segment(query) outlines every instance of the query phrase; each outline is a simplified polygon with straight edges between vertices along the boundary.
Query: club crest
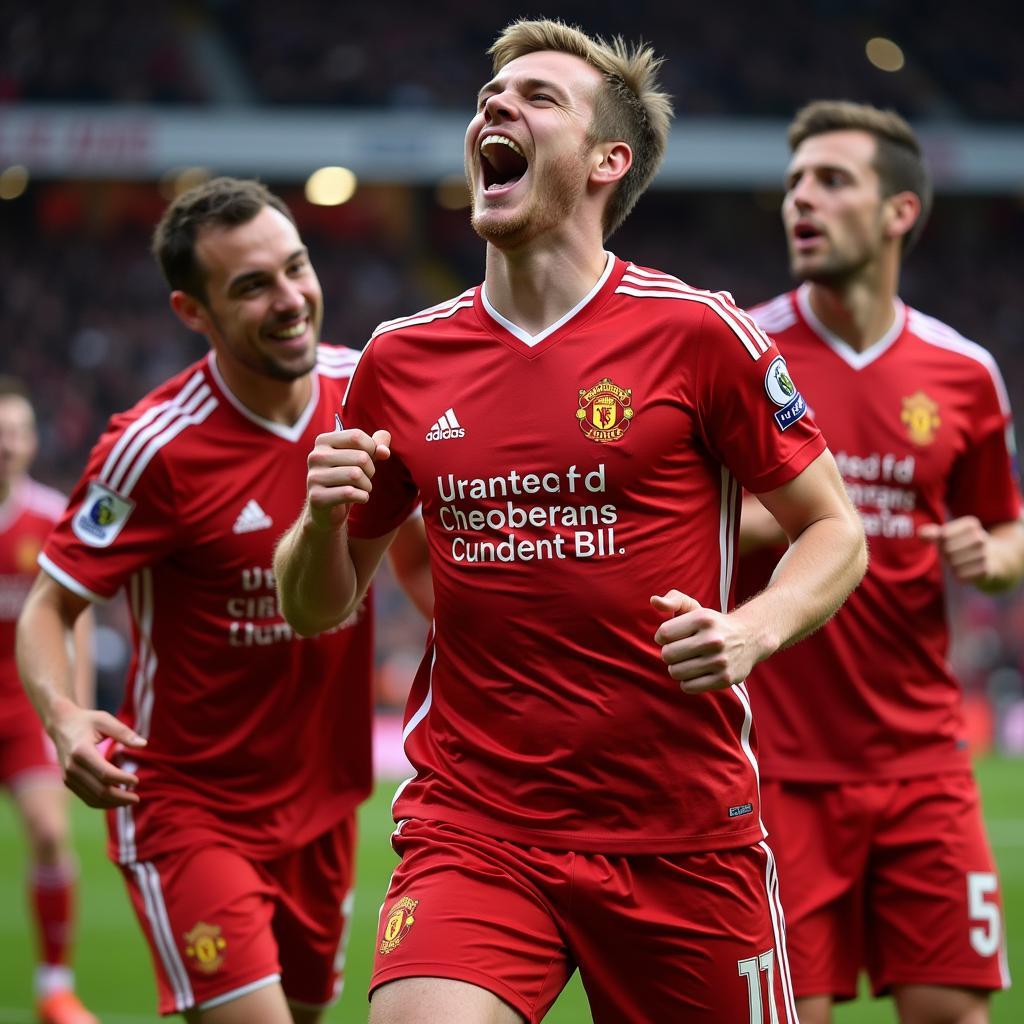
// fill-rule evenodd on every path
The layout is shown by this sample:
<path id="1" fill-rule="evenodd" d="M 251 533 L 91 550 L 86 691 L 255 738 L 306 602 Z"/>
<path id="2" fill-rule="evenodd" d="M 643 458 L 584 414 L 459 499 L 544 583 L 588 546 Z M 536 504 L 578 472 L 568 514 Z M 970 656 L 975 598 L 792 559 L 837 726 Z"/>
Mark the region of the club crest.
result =
<path id="1" fill-rule="evenodd" d="M 908 436 L 913 443 L 919 446 L 929 445 L 934 441 L 936 432 L 942 422 L 938 414 L 939 405 L 922 391 L 919 391 L 902 399 L 901 420 L 907 428 Z"/>
<path id="2" fill-rule="evenodd" d="M 579 406 L 575 414 L 586 437 L 598 443 L 607 443 L 619 440 L 628 428 L 634 416 L 632 405 L 632 389 L 622 389 L 606 377 L 590 388 L 579 390 Z"/>

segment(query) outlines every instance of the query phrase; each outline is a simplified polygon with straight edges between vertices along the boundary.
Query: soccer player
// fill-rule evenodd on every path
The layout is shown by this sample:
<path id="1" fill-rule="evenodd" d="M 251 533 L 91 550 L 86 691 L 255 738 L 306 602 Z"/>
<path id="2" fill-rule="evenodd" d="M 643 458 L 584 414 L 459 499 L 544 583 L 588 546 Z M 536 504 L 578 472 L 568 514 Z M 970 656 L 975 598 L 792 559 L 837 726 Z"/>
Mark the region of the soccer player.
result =
<path id="1" fill-rule="evenodd" d="M 892 993 L 901 1021 L 916 1024 L 978 1024 L 988 1020 L 988 993 L 1007 984 L 999 889 L 969 762 L 960 691 L 948 668 L 943 567 L 958 580 L 992 593 L 1012 587 L 1024 574 L 1024 542 L 1007 393 L 991 355 L 946 325 L 903 304 L 897 296 L 900 263 L 922 230 L 932 195 L 916 135 L 898 114 L 848 102 L 819 101 L 800 110 L 788 132 L 792 153 L 782 211 L 793 275 L 804 283 L 751 312 L 760 325 L 773 336 L 803 388 L 865 525 L 872 553 L 868 575 L 838 616 L 796 650 L 783 653 L 755 671 L 751 691 L 760 743 L 766 821 L 774 838 L 785 905 L 793 977 L 802 1024 L 827 1022 L 833 1001 L 854 998 L 859 970 L 866 967 L 876 994 Z M 748 498 L 741 527 L 745 546 L 757 551 L 741 564 L 742 589 L 756 593 L 773 571 L 783 537 L 762 507 Z"/>
<path id="2" fill-rule="evenodd" d="M 74 992 L 74 980 L 69 961 L 74 931 L 74 910 L 77 867 L 70 843 L 67 801 L 54 748 L 41 727 L 19 679 L 15 657 L 15 622 L 37 571 L 36 558 L 48 534 L 65 509 L 66 497 L 27 476 L 38 446 L 34 411 L 26 387 L 13 377 L 0 377 L 0 779 L 9 789 L 29 842 L 29 900 L 40 946 L 35 982 L 38 1015 L 43 1024 L 95 1024 L 96 1018 L 84 1008 Z M 90 616 L 81 619 L 75 631 L 74 690 L 81 705 L 92 706 L 94 686 Z"/>
<path id="3" fill-rule="evenodd" d="M 182 195 L 169 206 L 155 232 L 154 252 L 171 289 L 170 305 L 182 322 L 208 338 L 211 352 L 112 419 L 70 501 L 69 509 L 40 555 L 41 573 L 19 623 L 18 650 L 24 681 L 60 755 L 67 785 L 89 804 L 109 808 L 110 854 L 122 871 L 154 959 L 161 1012 L 211 1024 L 312 1024 L 338 991 L 353 869 L 355 808 L 371 789 L 371 609 L 361 601 L 332 631 L 311 641 L 297 637 L 278 612 L 271 564 L 274 541 L 296 510 L 311 442 L 334 422 L 356 353 L 318 343 L 322 311 L 321 287 L 287 206 L 258 182 L 219 177 Z M 80 707 L 71 697 L 63 638 L 83 609 L 126 588 L 136 644 L 120 718 Z"/>
<path id="4" fill-rule="evenodd" d="M 276 565 L 285 616 L 305 635 L 333 626 L 357 606 L 394 529 L 422 494 L 437 599 L 433 635 L 411 694 L 404 736 L 416 773 L 397 793 L 395 846 L 401 856 L 380 919 L 371 1009 L 374 1024 L 539 1021 L 578 965 L 597 1021 L 793 1021 L 773 861 L 760 820 L 746 677 L 753 665 L 830 616 L 864 570 L 863 534 L 825 446 L 796 392 L 777 402 L 782 363 L 773 345 L 723 293 L 693 289 L 669 275 L 617 259 L 603 245 L 652 179 L 664 151 L 671 112 L 651 49 L 604 42 L 558 22 L 522 21 L 509 26 L 493 46 L 494 76 L 482 89 L 465 141 L 475 229 L 487 243 L 486 281 L 450 301 L 381 325 L 362 355 L 345 403 L 344 429 L 321 435 L 310 458 L 307 506 L 279 546 Z M 765 596 L 730 612 L 741 482 L 763 496 L 795 543 Z"/>

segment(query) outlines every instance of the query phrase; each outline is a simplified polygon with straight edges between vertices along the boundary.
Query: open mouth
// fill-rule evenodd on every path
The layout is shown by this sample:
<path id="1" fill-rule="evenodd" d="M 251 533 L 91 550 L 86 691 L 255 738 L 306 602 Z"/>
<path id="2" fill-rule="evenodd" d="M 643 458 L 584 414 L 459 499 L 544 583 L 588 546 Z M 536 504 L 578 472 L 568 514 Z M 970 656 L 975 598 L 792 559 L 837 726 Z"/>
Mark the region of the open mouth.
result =
<path id="1" fill-rule="evenodd" d="M 799 241 L 811 241 L 821 238 L 823 234 L 819 229 L 809 222 L 803 221 L 794 225 L 792 233 L 794 238 Z"/>
<path id="2" fill-rule="evenodd" d="M 499 135 L 489 134 L 484 136 L 480 144 L 481 161 L 484 189 L 489 192 L 511 188 L 524 176 L 528 168 L 528 161 L 519 146 L 510 139 Z"/>

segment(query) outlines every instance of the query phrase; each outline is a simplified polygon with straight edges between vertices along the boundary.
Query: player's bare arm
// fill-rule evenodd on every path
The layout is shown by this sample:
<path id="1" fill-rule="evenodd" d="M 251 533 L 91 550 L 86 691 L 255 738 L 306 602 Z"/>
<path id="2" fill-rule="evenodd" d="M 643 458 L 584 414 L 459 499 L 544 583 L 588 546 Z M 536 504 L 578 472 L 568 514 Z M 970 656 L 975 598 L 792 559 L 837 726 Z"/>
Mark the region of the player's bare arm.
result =
<path id="1" fill-rule="evenodd" d="M 920 537 L 934 543 L 956 579 L 960 582 L 970 584 L 987 593 L 1001 593 L 1016 587 L 1024 576 L 1024 524 L 1019 520 L 997 524 L 986 529 L 976 516 L 962 516 L 941 524 L 934 523 L 922 525 L 917 532 Z"/>
<path id="2" fill-rule="evenodd" d="M 360 602 L 395 532 L 368 542 L 350 542 L 345 524 L 352 505 L 368 502 L 376 463 L 389 457 L 390 434 L 379 430 L 371 436 L 360 430 L 337 430 L 319 435 L 308 459 L 307 498 L 299 517 L 281 539 L 275 552 L 274 567 L 282 615 L 301 636 L 313 636 L 341 623 Z"/>
<path id="3" fill-rule="evenodd" d="M 738 549 L 740 556 L 767 547 L 778 547 L 786 545 L 788 539 L 776 520 L 755 495 L 745 494 L 742 503 Z"/>
<path id="4" fill-rule="evenodd" d="M 57 750 L 65 785 L 90 806 L 107 808 L 137 803 L 140 797 L 130 789 L 139 781 L 134 774 L 124 771 L 105 757 L 97 744 L 108 737 L 127 747 L 143 747 L 146 741 L 125 724 L 106 712 L 80 706 L 75 700 L 75 670 L 70 653 L 77 621 L 90 608 L 87 602 L 41 571 L 28 596 L 17 625 L 17 657 L 19 670 L 27 692 Z"/>
<path id="5" fill-rule="evenodd" d="M 696 693 L 725 688 L 744 680 L 755 665 L 779 649 L 802 638 L 828 620 L 863 577 L 867 564 L 867 550 L 861 522 L 848 498 L 831 454 L 826 451 L 790 482 L 759 497 L 791 542 L 765 590 L 728 614 L 699 606 L 694 599 L 674 589 L 651 599 L 655 609 L 669 616 L 654 635 L 670 673 L 685 693 Z"/>

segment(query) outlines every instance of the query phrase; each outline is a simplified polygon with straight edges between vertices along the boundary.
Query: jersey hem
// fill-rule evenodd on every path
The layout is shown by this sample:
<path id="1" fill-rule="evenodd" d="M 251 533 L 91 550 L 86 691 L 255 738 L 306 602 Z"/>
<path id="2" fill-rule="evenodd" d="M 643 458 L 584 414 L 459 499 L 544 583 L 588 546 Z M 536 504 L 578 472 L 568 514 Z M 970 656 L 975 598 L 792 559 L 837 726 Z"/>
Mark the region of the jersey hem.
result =
<path id="1" fill-rule="evenodd" d="M 521 845 L 582 853 L 605 854 L 656 854 L 709 852 L 751 846 L 766 839 L 767 833 L 758 823 L 741 831 L 655 838 L 643 837 L 627 840 L 616 834 L 583 834 L 575 832 L 551 832 L 518 828 L 499 821 L 463 814 L 446 809 L 439 813 L 427 808 L 410 811 L 403 807 L 401 811 L 395 810 L 395 820 L 414 819 L 452 825 L 480 833 L 489 837 Z"/>
<path id="2" fill-rule="evenodd" d="M 827 442 L 820 432 L 815 436 L 809 438 L 786 462 L 764 475 L 748 482 L 742 481 L 749 491 L 755 494 L 762 494 L 773 490 L 793 480 L 827 449 Z"/>

